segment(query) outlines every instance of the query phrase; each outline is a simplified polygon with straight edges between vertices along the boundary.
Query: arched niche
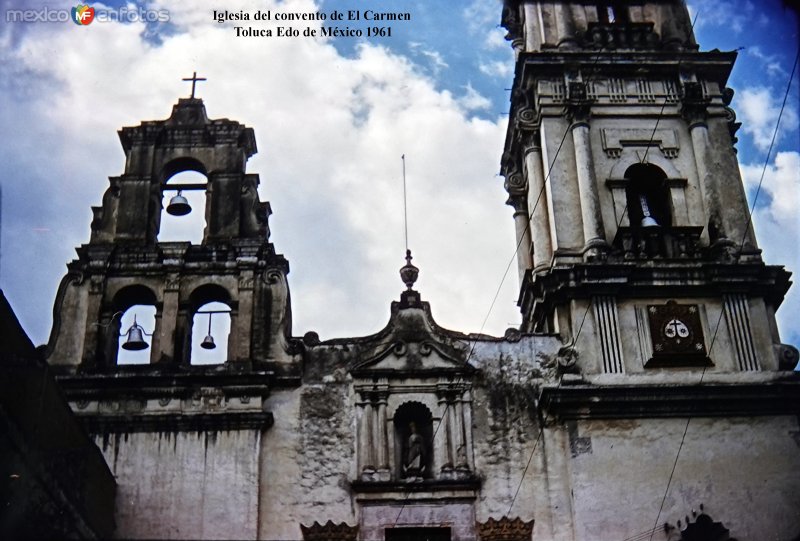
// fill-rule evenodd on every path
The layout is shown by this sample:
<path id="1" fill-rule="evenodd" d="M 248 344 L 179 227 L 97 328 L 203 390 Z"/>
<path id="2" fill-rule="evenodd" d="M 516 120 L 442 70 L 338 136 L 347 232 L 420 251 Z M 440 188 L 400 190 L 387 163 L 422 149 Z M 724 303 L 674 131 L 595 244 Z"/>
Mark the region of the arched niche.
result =
<path id="1" fill-rule="evenodd" d="M 121 315 L 119 329 L 125 332 L 119 337 L 116 358 L 116 365 L 134 365 L 149 364 L 152 352 L 152 336 L 156 323 L 156 306 L 138 304 L 130 307 Z M 142 339 L 147 346 L 137 350 L 130 350 L 125 348 L 126 343 L 133 343 L 132 340 Z"/>
<path id="2" fill-rule="evenodd" d="M 222 364 L 228 360 L 228 347 L 231 325 L 230 307 L 225 303 L 213 301 L 202 305 L 194 312 L 192 320 L 190 365 L 207 365 Z"/>
<path id="3" fill-rule="evenodd" d="M 149 364 L 151 358 L 152 350 L 152 336 L 155 332 L 158 301 L 156 294 L 148 287 L 141 285 L 132 285 L 122 288 L 116 292 L 111 303 L 112 313 L 106 327 L 107 331 L 107 350 L 112 364 L 119 365 Z M 137 350 L 129 350 L 123 347 L 127 341 L 135 337 L 129 333 L 135 325 L 139 327 L 140 333 L 135 336 L 141 337 L 148 347 Z"/>
<path id="4" fill-rule="evenodd" d="M 396 470 L 396 478 L 401 479 L 434 478 L 434 450 L 433 446 L 434 430 L 432 413 L 425 405 L 413 401 L 402 404 L 396 411 L 393 418 L 394 437 L 395 447 L 394 451 Z"/>
<path id="5" fill-rule="evenodd" d="M 163 166 L 160 175 L 160 182 L 165 183 L 173 176 L 182 172 L 196 172 L 205 176 L 209 173 L 205 165 L 200 161 L 191 157 L 180 157 L 169 161 Z"/>
<path id="6" fill-rule="evenodd" d="M 187 335 L 190 343 L 186 351 L 190 352 L 187 360 L 190 365 L 201 365 L 222 364 L 230 359 L 232 330 L 235 315 L 233 309 L 234 305 L 230 292 L 224 287 L 217 284 L 204 284 L 194 289 L 189 295 L 188 309 L 189 313 Z M 209 316 L 211 321 L 210 332 L 216 347 L 210 351 L 200 346 L 209 334 Z"/>
<path id="7" fill-rule="evenodd" d="M 178 158 L 169 162 L 163 167 L 160 175 L 161 181 L 161 195 L 160 216 L 157 237 L 158 242 L 190 242 L 194 244 L 202 243 L 206 226 L 207 189 L 208 183 L 206 166 L 194 158 Z M 179 195 L 187 200 L 191 210 L 187 215 L 172 215 L 167 210 L 169 205 L 173 198 Z"/>
<path id="8" fill-rule="evenodd" d="M 656 225 L 664 227 L 672 227 L 672 209 L 669 184 L 666 173 L 656 165 L 645 163 L 637 163 L 630 166 L 625 172 L 624 177 L 627 182 L 626 191 L 626 203 L 630 223 L 632 227 L 639 227 L 649 225 Z"/>

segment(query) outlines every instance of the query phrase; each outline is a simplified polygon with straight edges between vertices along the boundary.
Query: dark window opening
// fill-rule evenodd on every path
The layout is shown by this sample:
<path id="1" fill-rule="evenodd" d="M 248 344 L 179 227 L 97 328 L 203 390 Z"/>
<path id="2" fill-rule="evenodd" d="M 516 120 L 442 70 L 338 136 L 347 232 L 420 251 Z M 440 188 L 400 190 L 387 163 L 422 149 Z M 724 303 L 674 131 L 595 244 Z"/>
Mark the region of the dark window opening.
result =
<path id="1" fill-rule="evenodd" d="M 629 22 L 627 7 L 623 2 L 614 2 L 612 3 L 601 3 L 597 6 L 599 21 L 602 23 L 624 23 Z"/>
<path id="2" fill-rule="evenodd" d="M 385 541 L 451 541 L 451 529 L 447 527 L 428 528 L 422 527 L 410 527 L 408 528 L 403 527 L 399 528 L 387 528 L 385 531 Z"/>
<path id="3" fill-rule="evenodd" d="M 669 188 L 666 175 L 659 167 L 649 164 L 634 164 L 625 171 L 625 178 L 629 181 L 626 192 L 627 211 L 631 227 L 646 227 L 655 226 L 668 227 L 672 226 L 671 215 L 672 217 Z"/>

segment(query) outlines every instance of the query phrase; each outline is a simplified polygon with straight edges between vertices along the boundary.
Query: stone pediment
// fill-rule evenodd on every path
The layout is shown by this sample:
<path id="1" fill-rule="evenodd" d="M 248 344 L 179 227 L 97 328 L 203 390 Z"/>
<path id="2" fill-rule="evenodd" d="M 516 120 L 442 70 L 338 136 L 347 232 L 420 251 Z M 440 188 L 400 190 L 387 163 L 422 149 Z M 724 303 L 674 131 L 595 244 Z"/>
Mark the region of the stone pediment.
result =
<path id="1" fill-rule="evenodd" d="M 460 339 L 452 332 L 439 327 L 432 318 L 429 304 L 419 300 L 419 295 L 414 291 L 405 291 L 401 297 L 401 301 L 392 303 L 390 320 L 386 327 L 378 333 L 360 340 L 358 358 L 351 367 L 350 372 L 357 376 L 384 375 L 417 373 L 432 375 L 438 373 L 460 373 L 474 370 L 466 362 L 470 350 L 466 338 Z"/>

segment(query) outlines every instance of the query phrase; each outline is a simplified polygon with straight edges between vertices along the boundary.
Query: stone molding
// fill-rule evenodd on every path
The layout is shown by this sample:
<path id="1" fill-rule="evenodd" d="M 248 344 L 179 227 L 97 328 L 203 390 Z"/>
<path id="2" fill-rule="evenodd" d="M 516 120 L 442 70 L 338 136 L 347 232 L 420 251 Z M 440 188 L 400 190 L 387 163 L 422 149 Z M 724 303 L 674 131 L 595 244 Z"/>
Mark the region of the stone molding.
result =
<path id="1" fill-rule="evenodd" d="M 688 385 L 629 385 L 609 386 L 575 385 L 556 387 L 547 387 L 542 390 L 540 401 L 549 416 L 558 421 L 574 419 L 628 419 L 637 418 L 743 416 L 776 415 L 796 415 L 800 408 L 800 385 L 796 382 L 780 382 L 771 384 L 738 384 L 734 385 L 716 384 Z"/>
<path id="2" fill-rule="evenodd" d="M 160 414 L 114 415 L 78 415 L 87 431 L 92 434 L 120 434 L 151 432 L 192 432 L 254 430 L 263 431 L 271 427 L 274 422 L 273 414 L 269 412 L 227 412 L 208 414 L 186 414 L 182 413 Z"/>
<path id="3" fill-rule="evenodd" d="M 602 128 L 601 133 L 601 139 L 604 152 L 610 158 L 619 158 L 625 146 L 640 146 L 645 147 L 656 144 L 666 158 L 673 159 L 677 157 L 680 149 L 677 135 L 674 129 L 658 129 L 654 131 L 649 129 L 638 129 Z"/>
<path id="4" fill-rule="evenodd" d="M 475 522 L 479 541 L 530 541 L 531 539 L 535 520 L 525 521 L 518 517 L 512 520 L 505 515 L 498 520 L 490 517 L 486 522 Z"/>
<path id="5" fill-rule="evenodd" d="M 359 526 L 350 526 L 344 522 L 336 524 L 331 520 L 329 520 L 323 525 L 316 521 L 310 526 L 300 525 L 303 537 L 303 541 L 356 541 L 358 534 Z"/>

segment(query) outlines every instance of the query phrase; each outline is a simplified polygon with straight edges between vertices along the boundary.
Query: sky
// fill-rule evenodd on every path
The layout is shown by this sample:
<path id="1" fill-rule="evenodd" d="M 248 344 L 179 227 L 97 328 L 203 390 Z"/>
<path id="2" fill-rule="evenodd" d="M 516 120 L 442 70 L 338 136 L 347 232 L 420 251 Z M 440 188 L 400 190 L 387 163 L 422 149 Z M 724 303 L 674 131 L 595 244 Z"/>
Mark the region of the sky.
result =
<path id="1" fill-rule="evenodd" d="M 412 21 L 391 23 L 392 35 L 380 38 L 236 37 L 234 22 L 216 23 L 212 10 L 314 13 L 367 8 L 362 0 L 163 1 L 93 4 L 96 9 L 146 9 L 155 17 L 168 11 L 168 21 L 144 23 L 7 22 L 8 9 L 68 9 L 74 5 L 53 2 L 1 0 L 0 7 L 0 151 L 2 199 L 0 242 L 0 285 L 35 344 L 47 342 L 56 290 L 77 245 L 88 242 L 92 205 L 99 205 L 109 177 L 123 173 L 124 157 L 116 132 L 120 128 L 167 117 L 178 98 L 188 96 L 190 86 L 180 80 L 196 71 L 208 80 L 197 85 L 210 118 L 231 118 L 254 128 L 259 151 L 248 163 L 248 172 L 261 174 L 260 197 L 272 203 L 271 242 L 289 260 L 294 336 L 315 330 L 322 339 L 372 334 L 387 324 L 390 304 L 404 288 L 397 273 L 404 261 L 402 154 L 406 157 L 409 244 L 421 273 L 416 288 L 431 305 L 435 320 L 446 328 L 497 335 L 520 323 L 512 214 L 499 173 L 513 72 L 513 54 L 499 24 L 500 1 L 373 0 L 369 8 L 411 12 Z M 729 84 L 736 92 L 732 105 L 742 123 L 737 148 L 748 195 L 755 202 L 754 225 L 766 261 L 798 272 L 800 264 L 798 90 L 796 75 L 773 150 L 766 158 L 798 45 L 797 18 L 777 1 L 695 0 L 689 3 L 701 49 L 741 50 Z M 778 313 L 783 342 L 800 344 L 800 287 L 795 287 Z M 201 219 L 182 223 L 196 233 L 203 228 Z M 366 24 L 341 22 L 341 26 L 366 29 Z M 320 29 L 320 21 L 296 25 Z"/>

